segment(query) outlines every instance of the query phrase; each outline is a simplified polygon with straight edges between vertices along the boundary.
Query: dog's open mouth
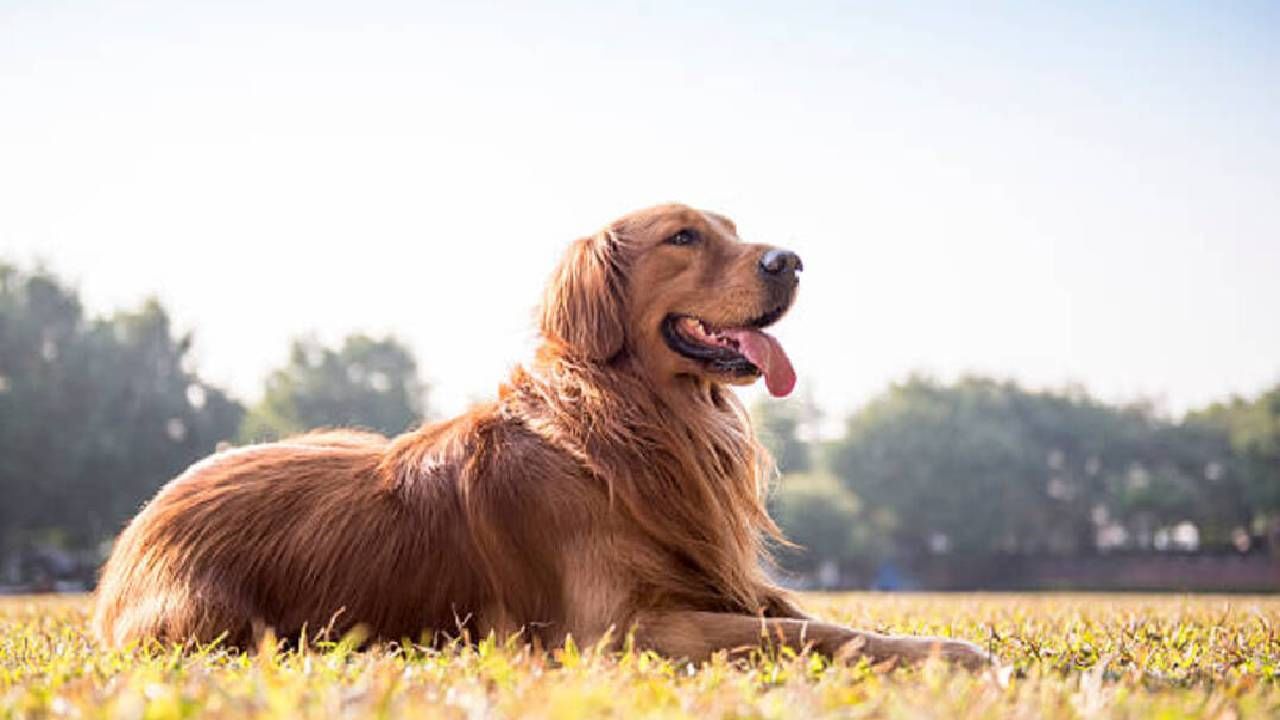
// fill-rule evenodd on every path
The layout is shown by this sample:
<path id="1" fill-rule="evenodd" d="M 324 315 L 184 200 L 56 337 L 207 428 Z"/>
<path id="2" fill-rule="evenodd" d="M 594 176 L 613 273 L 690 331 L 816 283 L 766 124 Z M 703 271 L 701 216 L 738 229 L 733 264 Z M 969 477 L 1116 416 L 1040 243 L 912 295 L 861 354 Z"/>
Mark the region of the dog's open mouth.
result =
<path id="1" fill-rule="evenodd" d="M 761 329 L 772 324 L 785 312 L 786 307 L 780 306 L 739 327 L 718 327 L 698 318 L 688 315 L 667 315 L 662 326 L 662 332 L 669 347 L 681 355 L 699 362 L 716 372 L 737 376 L 764 376 L 769 392 L 776 397 L 786 396 L 793 390 L 796 380 L 794 370 L 780 343 L 773 337 Z"/>

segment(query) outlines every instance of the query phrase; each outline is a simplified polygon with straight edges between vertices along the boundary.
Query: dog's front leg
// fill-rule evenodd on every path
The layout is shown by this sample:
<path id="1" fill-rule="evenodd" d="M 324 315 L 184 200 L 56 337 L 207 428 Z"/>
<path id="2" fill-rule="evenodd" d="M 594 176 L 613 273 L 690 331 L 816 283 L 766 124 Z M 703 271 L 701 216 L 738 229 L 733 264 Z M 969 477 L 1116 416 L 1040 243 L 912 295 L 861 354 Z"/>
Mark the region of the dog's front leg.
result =
<path id="1" fill-rule="evenodd" d="M 975 645 L 964 641 L 941 638 L 896 637 L 856 630 L 836 624 L 806 619 L 752 616 L 739 614 L 691 611 L 646 612 L 636 622 L 637 645 L 666 655 L 699 662 L 722 650 L 732 654 L 743 654 L 762 647 L 785 646 L 798 650 L 808 648 L 825 656 L 840 659 L 854 659 L 865 656 L 876 662 L 896 658 L 908 662 L 919 661 L 935 655 L 945 660 L 973 668 L 983 667 L 991 663 L 991 657 Z"/>

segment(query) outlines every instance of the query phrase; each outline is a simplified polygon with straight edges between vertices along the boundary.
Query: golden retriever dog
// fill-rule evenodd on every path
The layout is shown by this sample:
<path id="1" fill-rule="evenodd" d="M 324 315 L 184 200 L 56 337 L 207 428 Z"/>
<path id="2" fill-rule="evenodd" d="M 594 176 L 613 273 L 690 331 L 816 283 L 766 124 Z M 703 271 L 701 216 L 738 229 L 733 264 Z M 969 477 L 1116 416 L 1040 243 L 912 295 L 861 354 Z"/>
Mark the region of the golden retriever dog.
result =
<path id="1" fill-rule="evenodd" d="M 124 529 L 102 573 L 93 620 L 100 641 L 116 646 L 147 639 L 181 643 L 214 641 L 250 649 L 268 628 L 281 638 L 362 627 L 370 640 L 522 633 L 526 641 L 549 648 L 571 636 L 580 644 L 632 641 L 671 657 L 700 661 L 716 653 L 783 644 L 832 656 L 914 660 L 934 654 L 969 665 L 987 663 L 987 654 L 970 643 L 948 639 L 892 637 L 810 619 L 763 571 L 767 540 L 781 538 L 763 503 L 769 463 L 731 386 L 763 380 L 775 397 L 791 392 L 796 376 L 780 343 L 765 331 L 792 307 L 803 265 L 792 251 L 740 241 L 734 223 L 721 215 L 672 204 L 635 212 L 572 244 L 551 277 L 538 314 L 541 344 L 528 366 L 516 367 L 493 402 L 391 439 L 362 432 L 326 431 L 215 453 L 167 484 Z"/>

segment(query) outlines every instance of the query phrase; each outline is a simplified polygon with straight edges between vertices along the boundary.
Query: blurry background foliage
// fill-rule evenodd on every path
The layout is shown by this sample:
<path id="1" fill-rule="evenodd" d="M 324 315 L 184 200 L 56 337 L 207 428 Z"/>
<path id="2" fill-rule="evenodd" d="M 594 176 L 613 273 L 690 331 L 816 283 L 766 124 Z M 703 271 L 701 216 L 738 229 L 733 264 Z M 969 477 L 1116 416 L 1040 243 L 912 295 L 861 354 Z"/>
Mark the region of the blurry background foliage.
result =
<path id="1" fill-rule="evenodd" d="M 784 566 L 806 572 L 825 559 L 859 566 L 868 577 L 882 561 L 932 555 L 971 557 L 1044 556 L 1087 556 L 1109 551 L 1264 551 L 1274 545 L 1280 519 L 1280 386 L 1250 400 L 1235 398 L 1175 420 L 1159 414 L 1149 405 L 1112 406 L 1099 402 L 1077 387 L 1059 392 L 1032 392 L 1012 383 L 970 376 L 948 385 L 919 376 L 894 385 L 846 419 L 843 435 L 830 440 L 805 439 L 806 401 L 763 401 L 753 408 L 760 436 L 775 456 L 781 475 L 770 503 L 791 539 L 804 546 L 805 552 L 781 552 Z"/>
<path id="2" fill-rule="evenodd" d="M 287 364 L 269 375 L 261 400 L 249 409 L 195 374 L 191 354 L 192 336 L 174 336 L 167 311 L 154 299 L 133 310 L 98 318 L 85 317 L 77 292 L 43 269 L 26 270 L 0 263 L 0 497 L 0 584 L 39 581 L 49 574 L 69 574 L 89 578 L 105 547 L 127 520 L 164 483 L 223 443 L 269 440 L 319 426 L 357 426 L 388 433 L 403 432 L 426 414 L 426 391 L 412 354 L 394 338 L 347 337 L 339 348 L 324 347 L 312 338 L 293 341 Z"/>
<path id="3" fill-rule="evenodd" d="M 404 344 L 393 338 L 375 339 L 362 335 L 353 335 L 346 338 L 338 349 L 326 348 L 313 338 L 295 340 L 291 345 L 288 364 L 270 374 L 266 381 L 263 398 L 248 412 L 240 431 L 240 438 L 247 442 L 273 440 L 318 427 L 359 427 L 387 434 L 400 434 L 420 420 L 426 409 L 427 387 L 419 378 L 417 363 L 412 353 Z"/>

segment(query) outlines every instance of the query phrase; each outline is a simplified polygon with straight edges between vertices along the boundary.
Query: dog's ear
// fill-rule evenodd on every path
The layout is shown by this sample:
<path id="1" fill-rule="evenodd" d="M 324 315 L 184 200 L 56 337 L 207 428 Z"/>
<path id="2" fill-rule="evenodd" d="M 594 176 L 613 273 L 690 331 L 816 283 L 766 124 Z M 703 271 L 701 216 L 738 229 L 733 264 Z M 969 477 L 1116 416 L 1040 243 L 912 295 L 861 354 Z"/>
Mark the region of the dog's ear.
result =
<path id="1" fill-rule="evenodd" d="M 541 306 L 539 322 L 542 335 L 548 339 L 557 341 L 581 358 L 597 362 L 608 360 L 621 351 L 625 340 L 621 280 L 621 275 L 616 261 L 617 239 L 611 231 L 603 231 L 595 235 L 580 239 L 570 246 L 548 283 Z"/>

